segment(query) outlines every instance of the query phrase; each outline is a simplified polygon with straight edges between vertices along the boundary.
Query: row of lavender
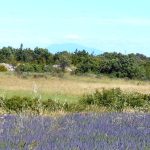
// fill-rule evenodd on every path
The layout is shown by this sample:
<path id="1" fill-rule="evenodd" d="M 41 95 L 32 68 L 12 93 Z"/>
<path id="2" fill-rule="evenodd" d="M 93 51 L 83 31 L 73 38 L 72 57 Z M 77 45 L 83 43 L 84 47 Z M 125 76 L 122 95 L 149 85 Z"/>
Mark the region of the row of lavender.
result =
<path id="1" fill-rule="evenodd" d="M 70 150 L 78 150 L 82 149 L 91 150 L 99 150 L 97 149 L 106 150 L 130 150 L 128 149 L 137 150 L 150 150 L 150 114 L 142 114 L 138 113 L 134 114 L 124 113 L 104 113 L 100 114 L 90 113 L 85 114 L 81 113 L 77 113 L 75 114 L 69 114 L 65 116 L 57 118 L 47 117 L 34 116 L 18 115 L 20 116 L 12 115 L 6 115 L 0 117 L 0 150 L 10 150 L 14 149 L 17 150 L 21 149 L 26 150 L 63 150 L 61 149 Z"/>

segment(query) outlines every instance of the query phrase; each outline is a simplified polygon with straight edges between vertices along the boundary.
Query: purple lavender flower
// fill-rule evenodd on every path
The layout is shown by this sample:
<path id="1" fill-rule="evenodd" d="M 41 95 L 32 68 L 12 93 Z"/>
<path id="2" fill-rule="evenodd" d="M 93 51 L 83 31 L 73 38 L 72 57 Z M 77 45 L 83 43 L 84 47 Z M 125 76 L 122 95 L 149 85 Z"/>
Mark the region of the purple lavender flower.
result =
<path id="1" fill-rule="evenodd" d="M 70 150 L 79 150 L 83 149 L 90 150 L 96 149 L 107 150 L 116 150 L 117 149 L 122 150 L 131 149 L 135 150 L 140 149 L 150 149 L 150 114 L 143 114 L 113 113 L 93 114 L 95 113 L 83 114 L 77 113 L 68 115 L 55 119 L 51 117 L 35 117 L 31 116 L 25 117 L 20 118 L 20 116 L 12 115 L 0 116 L 0 149 L 16 149 L 14 150 L 21 149 L 52 150 L 57 150 L 61 149 Z"/>

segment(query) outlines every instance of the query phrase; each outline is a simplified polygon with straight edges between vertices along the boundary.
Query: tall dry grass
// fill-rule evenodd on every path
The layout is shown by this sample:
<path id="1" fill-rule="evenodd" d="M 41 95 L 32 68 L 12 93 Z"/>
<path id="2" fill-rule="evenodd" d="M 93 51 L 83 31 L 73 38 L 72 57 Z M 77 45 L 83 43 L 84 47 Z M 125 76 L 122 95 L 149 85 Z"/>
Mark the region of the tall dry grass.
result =
<path id="1" fill-rule="evenodd" d="M 67 75 L 63 77 L 65 78 L 50 77 L 46 79 L 44 78 L 40 78 L 36 79 L 31 77 L 26 79 L 20 78 L 14 75 L 1 75 L 0 78 L 0 94 L 13 95 L 22 95 L 31 96 L 36 85 L 37 90 L 42 96 L 42 94 L 47 96 L 56 95 L 58 94 L 64 98 L 68 96 L 68 100 L 74 97 L 77 97 L 86 93 L 90 93 L 96 90 L 96 89 L 100 90 L 104 88 L 108 89 L 109 88 L 116 88 L 118 87 L 125 91 L 130 92 L 135 91 L 133 92 L 147 93 L 145 94 L 150 93 L 150 82 L 139 81 L 131 80 L 118 79 L 102 78 L 99 79 L 94 77 L 85 77 L 69 76 Z"/>

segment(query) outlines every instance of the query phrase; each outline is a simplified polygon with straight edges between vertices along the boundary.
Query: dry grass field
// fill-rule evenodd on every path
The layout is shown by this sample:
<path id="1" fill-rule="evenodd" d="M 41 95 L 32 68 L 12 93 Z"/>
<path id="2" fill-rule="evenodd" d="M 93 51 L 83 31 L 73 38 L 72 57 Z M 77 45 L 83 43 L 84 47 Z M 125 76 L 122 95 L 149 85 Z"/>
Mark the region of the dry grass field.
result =
<path id="1" fill-rule="evenodd" d="M 35 78 L 31 77 L 25 78 L 18 77 L 12 74 L 0 74 L 0 96 L 10 97 L 15 95 L 22 96 L 39 96 L 43 99 L 50 98 L 56 99 L 54 100 L 73 102 L 77 100 L 78 100 L 79 96 L 80 96 L 87 93 L 91 93 L 95 91 L 96 89 L 100 90 L 104 88 L 108 89 L 109 88 L 116 88 L 118 87 L 125 91 L 130 92 L 150 93 L 150 82 L 142 81 L 131 80 L 117 79 L 112 79 L 105 77 L 99 78 L 91 77 L 87 77 L 71 76 L 66 74 L 63 78 L 54 77 L 50 76 L 46 79 L 47 78 Z"/>

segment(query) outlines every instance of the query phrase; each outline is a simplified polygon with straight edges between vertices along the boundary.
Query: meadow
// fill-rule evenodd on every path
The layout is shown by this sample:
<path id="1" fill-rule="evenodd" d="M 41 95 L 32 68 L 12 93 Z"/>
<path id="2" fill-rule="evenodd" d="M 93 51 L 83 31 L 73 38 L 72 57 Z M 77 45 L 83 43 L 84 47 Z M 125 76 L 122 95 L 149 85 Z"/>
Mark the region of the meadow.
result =
<path id="1" fill-rule="evenodd" d="M 50 75 L 46 75 L 43 77 L 35 77 L 32 75 L 17 76 L 13 74 L 7 73 L 1 73 L 0 76 L 0 96 L 6 97 L 19 96 L 27 96 L 32 97 L 36 95 L 40 96 L 42 100 L 43 99 L 52 98 L 52 99 L 57 101 L 58 100 L 64 102 L 66 101 L 70 103 L 78 101 L 79 97 L 85 94 L 92 93 L 96 90 L 100 90 L 100 92 L 103 88 L 107 89 L 118 88 L 126 92 L 132 93 L 133 92 L 137 92 L 145 94 L 149 94 L 150 90 L 150 82 L 148 81 L 131 80 L 123 79 L 118 79 L 110 78 L 103 76 L 104 77 L 86 76 L 72 76 L 68 74 L 66 74 L 62 77 L 55 77 Z"/>

